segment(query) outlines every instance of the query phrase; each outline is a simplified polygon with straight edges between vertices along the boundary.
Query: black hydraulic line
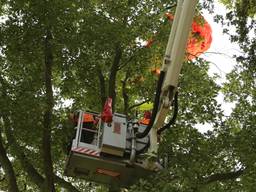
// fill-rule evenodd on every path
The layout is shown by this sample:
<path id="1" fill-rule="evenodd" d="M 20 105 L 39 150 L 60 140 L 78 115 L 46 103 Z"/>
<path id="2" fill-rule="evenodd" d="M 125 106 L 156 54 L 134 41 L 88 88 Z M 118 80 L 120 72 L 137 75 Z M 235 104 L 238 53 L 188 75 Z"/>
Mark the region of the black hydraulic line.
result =
<path id="1" fill-rule="evenodd" d="M 144 147 L 138 150 L 136 150 L 136 155 L 139 155 L 145 152 L 150 146 L 150 138 L 147 139 L 149 139 L 147 143 L 146 143 Z M 129 157 L 131 152 L 129 151 L 127 152 L 126 150 L 125 154 L 127 158 Z"/>
<path id="2" fill-rule="evenodd" d="M 147 136 L 151 129 L 153 125 L 158 111 L 160 99 L 162 85 L 164 80 L 165 74 L 165 72 L 163 71 L 161 71 L 160 74 L 156 90 L 156 94 L 155 96 L 153 108 L 152 112 L 152 116 L 148 125 L 143 132 L 138 132 L 136 135 L 137 138 L 145 138 L 143 137 Z"/>
<path id="3" fill-rule="evenodd" d="M 169 128 L 170 128 L 170 126 L 174 124 L 177 118 L 178 112 L 178 92 L 175 93 L 173 104 L 174 102 L 174 110 L 172 119 L 165 125 L 159 129 L 158 128 L 157 134 L 159 135 L 164 131 Z"/>
<path id="4" fill-rule="evenodd" d="M 171 9 L 177 6 L 176 2 L 175 4 L 169 6 L 164 9 L 168 10 Z"/>
<path id="5" fill-rule="evenodd" d="M 141 149 L 136 151 L 136 154 L 139 155 L 145 152 L 150 146 L 150 137 L 146 145 Z"/>

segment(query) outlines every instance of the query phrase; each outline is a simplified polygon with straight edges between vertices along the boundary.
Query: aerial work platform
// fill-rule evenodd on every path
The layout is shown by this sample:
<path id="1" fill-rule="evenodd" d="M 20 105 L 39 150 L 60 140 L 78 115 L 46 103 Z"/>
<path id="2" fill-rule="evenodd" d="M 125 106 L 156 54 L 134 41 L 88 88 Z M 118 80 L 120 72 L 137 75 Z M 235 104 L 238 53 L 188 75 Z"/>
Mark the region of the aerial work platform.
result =
<path id="1" fill-rule="evenodd" d="M 72 146 L 66 162 L 65 173 L 68 176 L 83 178 L 87 180 L 105 184 L 110 186 L 119 187 L 125 187 L 131 185 L 140 179 L 138 178 L 144 178 L 154 173 L 161 168 L 153 163 L 146 163 L 139 158 L 139 154 L 145 151 L 149 145 L 149 136 L 142 139 L 138 139 L 134 142 L 135 139 L 133 131 L 134 127 L 133 123 L 128 123 L 125 116 L 120 114 L 114 114 L 112 123 L 106 123 L 101 121 L 98 114 L 94 113 L 80 111 L 75 129 L 76 129 L 76 135 L 72 142 Z M 84 122 L 85 114 L 93 116 L 93 120 L 90 126 L 88 122 Z M 146 126 L 138 124 L 138 131 L 142 131 Z M 86 138 L 86 135 L 92 137 L 93 132 L 93 139 Z"/>
<path id="2" fill-rule="evenodd" d="M 133 184 L 141 178 L 145 178 L 156 171 L 148 170 L 144 168 L 139 164 L 129 165 L 125 160 L 119 159 L 120 160 L 98 156 L 92 156 L 78 152 L 72 151 L 68 159 L 65 173 L 68 176 L 83 178 L 89 181 L 91 181 L 117 187 L 125 187 L 129 186 Z"/>
<path id="3" fill-rule="evenodd" d="M 195 12 L 198 0 L 178 0 L 173 22 L 160 72 L 154 99 L 152 112 L 149 119 L 146 119 L 147 124 L 140 123 L 139 121 L 128 121 L 125 115 L 116 113 L 112 114 L 111 98 L 108 99 L 104 107 L 111 113 L 111 117 L 100 114 L 80 111 L 75 119 L 75 126 L 76 134 L 72 142 L 65 169 L 65 175 L 70 176 L 84 178 L 90 181 L 106 184 L 112 187 L 117 188 L 129 186 L 140 179 L 153 174 L 162 169 L 165 164 L 165 158 L 161 159 L 162 166 L 155 157 L 158 150 L 158 144 L 161 133 L 174 124 L 178 113 L 178 81 L 182 67 L 191 29 L 192 22 Z M 200 35 L 202 31 L 199 25 L 194 29 L 194 35 Z M 173 114 L 168 123 L 165 121 L 171 108 Z M 211 42 L 211 36 L 208 41 L 204 40 L 200 45 L 204 45 Z M 192 40 L 188 45 L 194 45 L 196 41 Z M 153 159 L 148 157 L 153 154 Z"/>

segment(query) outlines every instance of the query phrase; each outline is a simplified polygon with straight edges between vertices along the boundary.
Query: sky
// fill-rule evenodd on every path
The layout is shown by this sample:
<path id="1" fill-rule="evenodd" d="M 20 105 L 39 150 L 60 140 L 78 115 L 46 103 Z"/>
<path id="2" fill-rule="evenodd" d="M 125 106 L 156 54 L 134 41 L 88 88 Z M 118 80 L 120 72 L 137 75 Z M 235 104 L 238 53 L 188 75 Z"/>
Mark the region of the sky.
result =
<path id="1" fill-rule="evenodd" d="M 226 15 L 225 14 L 227 11 L 223 5 L 219 3 L 215 0 L 215 13 L 209 15 L 208 11 L 203 11 L 203 15 L 212 28 L 212 36 L 213 40 L 210 49 L 205 52 L 201 57 L 205 59 L 210 62 L 210 67 L 209 74 L 212 75 L 217 74 L 221 77 L 217 79 L 217 84 L 221 85 L 226 81 L 225 77 L 227 73 L 231 72 L 235 65 L 236 61 L 233 57 L 233 55 L 240 52 L 238 44 L 230 43 L 229 36 L 222 33 L 223 28 L 222 25 L 214 22 L 213 17 L 216 14 Z M 233 103 L 229 103 L 224 101 L 224 95 L 221 93 L 218 94 L 217 100 L 220 105 L 221 103 L 225 115 L 230 115 L 235 104 Z M 205 131 L 211 130 L 211 126 L 209 124 L 203 125 L 197 125 L 199 131 L 204 133 Z M 217 9 L 217 13 L 216 12 Z"/>
<path id="2" fill-rule="evenodd" d="M 209 73 L 211 74 L 216 73 L 221 76 L 221 77 L 218 82 L 218 83 L 222 84 L 225 80 L 225 75 L 230 72 L 233 68 L 236 62 L 234 58 L 232 58 L 233 55 L 240 52 L 239 47 L 237 44 L 233 43 L 230 42 L 229 37 L 228 35 L 222 33 L 223 28 L 221 24 L 215 23 L 213 20 L 213 16 L 217 13 L 215 12 L 214 14 L 210 14 L 206 11 L 204 11 L 203 15 L 205 18 L 210 24 L 212 28 L 212 35 L 213 39 L 212 44 L 209 50 L 204 54 L 201 56 L 211 62 L 210 70 Z M 224 6 L 216 1 L 215 2 L 216 10 L 218 10 L 218 14 L 220 14 L 224 15 L 227 11 Z M 216 54 L 216 53 L 220 53 L 221 54 Z"/>

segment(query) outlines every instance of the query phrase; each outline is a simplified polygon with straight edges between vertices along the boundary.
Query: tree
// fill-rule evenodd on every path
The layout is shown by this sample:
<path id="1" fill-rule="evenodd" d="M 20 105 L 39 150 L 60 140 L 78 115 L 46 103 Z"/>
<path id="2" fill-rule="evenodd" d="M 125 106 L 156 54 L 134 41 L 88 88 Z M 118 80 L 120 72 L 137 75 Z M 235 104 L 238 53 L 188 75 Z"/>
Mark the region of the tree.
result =
<path id="1" fill-rule="evenodd" d="M 57 7 L 58 2 L 54 2 L 54 6 L 48 2 L 35 3 L 31 1 L 16 1 L 14 2 L 6 2 L 5 11 L 8 17 L 7 21 L 3 24 L 1 34 L 2 56 L 3 60 L 1 64 L 2 71 L 1 78 L 1 91 L 2 95 L 1 106 L 7 106 L 2 108 L 1 115 L 3 121 L 3 125 L 7 141 L 11 148 L 10 153 L 21 166 L 23 170 L 15 170 L 22 175 L 27 175 L 30 180 L 42 191 L 55 191 L 54 182 L 59 183 L 67 188 L 73 187 L 53 173 L 53 163 L 51 155 L 51 144 L 53 128 L 53 109 L 54 105 L 53 90 L 53 77 L 54 51 L 56 51 L 56 41 L 53 41 L 53 34 L 57 36 L 58 29 L 55 25 L 61 16 L 65 16 L 69 13 L 61 12 L 66 8 L 67 4 L 62 7 Z M 57 8 L 58 12 L 55 11 L 51 8 Z M 61 15 L 59 13 L 65 13 Z"/>
<path id="2" fill-rule="evenodd" d="M 149 101 L 153 98 L 156 78 L 149 69 L 160 66 L 170 29 L 169 23 L 163 19 L 163 13 L 174 2 L 156 0 L 134 1 L 129 0 L 109 1 L 96 0 L 92 1 L 47 1 L 15 0 L 13 1 L 1 1 L 1 13 L 7 19 L 1 23 L 0 34 L 0 118 L 0 162 L 4 171 L 0 173 L 1 179 L 0 189 L 12 191 L 58 191 L 62 188 L 68 191 L 88 191 L 92 190 L 106 191 L 105 187 L 79 180 L 64 177 L 63 172 L 66 146 L 71 130 L 65 123 L 68 113 L 78 108 L 100 111 L 107 97 L 112 97 L 114 101 L 114 110 L 133 116 L 138 101 Z M 186 62 L 182 71 L 179 92 L 179 115 L 176 125 L 163 134 L 159 155 L 169 157 L 168 169 L 152 176 L 147 180 L 138 181 L 129 191 L 240 191 L 249 191 L 255 189 L 252 182 L 255 178 L 254 164 L 255 122 L 255 65 L 255 40 L 248 35 L 255 25 L 253 18 L 253 1 L 237 1 L 237 6 L 229 5 L 232 9 L 240 7 L 239 11 L 232 10 L 228 15 L 227 20 L 238 29 L 236 34 L 231 35 L 232 40 L 238 41 L 246 54 L 238 57 L 238 64 L 232 73 L 228 75 L 229 82 L 223 87 L 216 85 L 214 77 L 208 76 L 209 63 L 201 59 Z M 227 98 L 238 103 L 230 117 L 225 117 L 215 98 L 221 89 L 227 93 Z M 196 128 L 197 123 L 210 123 L 215 129 L 205 134 L 199 133 Z M 151 48 L 144 47 L 142 42 L 152 38 L 156 39 Z M 68 99 L 74 101 L 71 107 L 62 102 Z M 206 1 L 201 5 L 210 8 L 212 1 Z M 173 7 L 170 11 L 175 12 Z"/>

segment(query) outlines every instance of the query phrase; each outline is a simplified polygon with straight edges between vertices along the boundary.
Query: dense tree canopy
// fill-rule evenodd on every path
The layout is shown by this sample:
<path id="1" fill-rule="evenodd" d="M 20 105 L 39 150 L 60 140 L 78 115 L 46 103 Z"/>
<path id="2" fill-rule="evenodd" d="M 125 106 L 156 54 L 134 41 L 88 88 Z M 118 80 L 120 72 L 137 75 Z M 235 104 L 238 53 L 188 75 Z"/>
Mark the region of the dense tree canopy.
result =
<path id="1" fill-rule="evenodd" d="M 114 102 L 114 110 L 133 117 L 137 102 L 152 101 L 157 78 L 150 70 L 160 66 L 170 30 L 170 22 L 164 18 L 165 11 L 175 12 L 174 1 L 160 0 L 116 0 L 105 1 L 101 0 L 81 1 L 55 0 L 51 1 L 13 0 L 1 0 L 0 17 L 0 163 L 0 190 L 14 191 L 107 191 L 106 187 L 74 178 L 67 178 L 63 174 L 68 138 L 72 131 L 66 122 L 69 112 L 78 109 L 87 109 L 100 111 L 107 97 L 112 97 Z M 215 15 L 216 21 L 223 24 L 224 32 L 229 34 L 231 41 L 238 43 L 242 51 L 241 55 L 236 55 L 237 64 L 231 73 L 227 75 L 227 82 L 221 86 L 216 84 L 215 78 L 208 75 L 209 63 L 202 59 L 185 62 L 180 79 L 179 90 L 179 114 L 176 124 L 163 135 L 159 151 L 160 157 L 167 154 L 170 160 L 167 169 L 145 180 L 141 180 L 128 191 L 162 191 L 254 191 L 256 176 L 255 162 L 256 156 L 256 80 L 256 18 L 255 0 L 238 0 L 234 1 L 222 0 L 223 4 L 228 8 L 227 16 Z M 230 116 L 225 116 L 220 105 L 215 98 L 220 92 L 224 92 L 226 100 L 236 103 Z M 213 130 L 203 134 L 196 129 L 197 124 L 211 124 Z M 205 9 L 212 9 L 213 1 L 208 1 L 198 5 L 197 13 Z M 154 38 L 155 43 L 149 48 L 144 46 L 144 41 Z M 235 27 L 236 31 L 229 31 L 229 26 Z M 66 105 L 67 101 L 72 101 L 72 105 Z"/>

